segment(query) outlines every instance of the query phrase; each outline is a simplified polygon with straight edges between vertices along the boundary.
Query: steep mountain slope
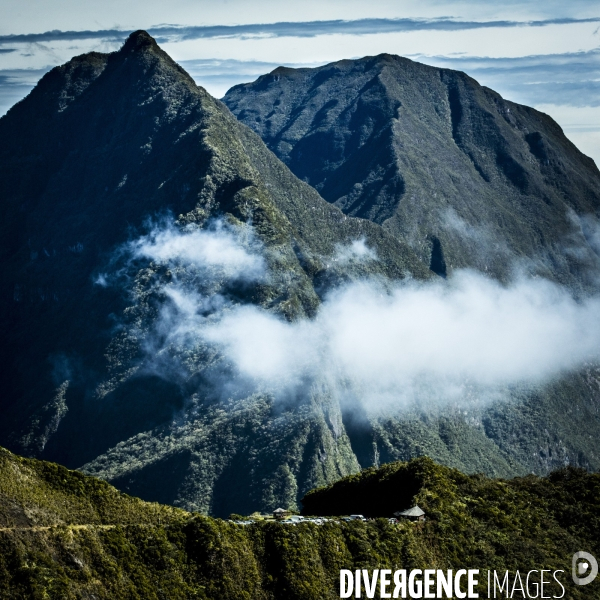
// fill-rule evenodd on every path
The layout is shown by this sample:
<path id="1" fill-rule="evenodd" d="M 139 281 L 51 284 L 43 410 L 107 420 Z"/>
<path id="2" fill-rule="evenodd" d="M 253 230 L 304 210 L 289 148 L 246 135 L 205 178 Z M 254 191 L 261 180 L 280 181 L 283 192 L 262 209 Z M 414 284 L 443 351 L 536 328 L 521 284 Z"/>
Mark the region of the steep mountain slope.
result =
<path id="1" fill-rule="evenodd" d="M 600 267 L 594 234 L 600 215 L 600 173 L 593 160 L 582 154 L 564 135 L 559 126 L 547 115 L 507 100 L 460 72 L 430 67 L 396 56 L 384 54 L 357 60 L 344 60 L 314 69 L 279 68 L 251 83 L 233 87 L 222 100 L 242 122 L 253 128 L 297 176 L 313 185 L 323 197 L 349 215 L 367 218 L 381 224 L 394 235 L 409 242 L 424 263 L 443 276 L 458 268 L 471 267 L 505 280 L 516 267 L 562 283 L 579 292 L 596 287 L 597 281 L 589 275 Z"/>
<path id="2" fill-rule="evenodd" d="M 291 318 L 313 314 L 320 301 L 312 280 L 322 274 L 337 245 L 363 238 L 383 259 L 367 267 L 370 274 L 401 279 L 407 272 L 422 279 L 430 276 L 411 250 L 372 223 L 348 218 L 322 200 L 314 189 L 296 179 L 249 129 L 237 122 L 225 107 L 200 88 L 143 32 L 136 32 L 116 54 L 87 54 L 49 72 L 30 95 L 0 120 L 0 166 L 2 290 L 2 388 L 0 438 L 9 446 L 78 466 L 133 435 L 166 424 L 188 402 L 189 392 L 181 385 L 139 368 L 145 357 L 143 345 L 161 302 L 159 283 L 173 277 L 162 265 L 146 263 L 131 270 L 126 287 L 95 285 L 100 271 L 110 266 L 114 251 L 143 229 L 144 220 L 169 211 L 179 217 L 179 227 L 209 224 L 214 216 L 226 216 L 234 230 L 247 220 L 265 250 L 269 280 L 227 292 Z M 315 430 L 296 434 L 335 448 L 324 463 L 318 460 L 315 467 L 338 476 L 358 468 L 344 436 L 334 436 L 322 410 Z M 237 449 L 215 446 L 207 450 L 218 476 Z M 351 265 L 335 276 L 350 277 L 364 274 L 364 267 Z M 200 357 L 187 375 L 188 380 L 203 367 Z M 266 421 L 278 417 L 268 409 L 260 413 Z M 319 477 L 305 464 L 306 477 Z"/>
<path id="3" fill-rule="evenodd" d="M 441 411 L 426 407 L 373 419 L 345 401 L 346 388 L 333 387 L 325 376 L 315 378 L 285 394 L 235 377 L 230 357 L 221 354 L 196 331 L 241 306 L 278 316 L 277 326 L 315 316 L 327 291 L 340 282 L 371 279 L 385 286 L 408 277 L 413 281 L 439 279 L 397 233 L 372 221 L 346 216 L 290 171 L 249 128 L 237 121 L 223 104 L 209 96 L 143 32 L 134 33 L 118 53 L 82 55 L 48 73 L 30 95 L 0 120 L 0 246 L 1 358 L 0 441 L 11 449 L 81 468 L 139 496 L 218 516 L 286 505 L 294 508 L 309 489 L 381 462 L 427 454 L 463 470 L 505 476 L 548 470 L 566 464 L 600 468 L 596 442 L 600 426 L 600 379 L 594 367 L 544 386 L 510 386 L 505 404 Z"/>
<path id="4" fill-rule="evenodd" d="M 599 476 L 569 468 L 553 473 L 549 478 L 530 477 L 508 481 L 488 479 L 480 475 L 468 476 L 423 458 L 367 471 L 332 486 L 311 492 L 305 497 L 305 511 L 337 514 L 348 510 L 384 516 L 418 502 L 427 513 L 427 522 L 390 524 L 385 518 L 368 521 L 288 524 L 260 521 L 246 527 L 127 497 L 107 484 L 51 463 L 18 457 L 0 448 L 0 593 L 5 600 L 28 598 L 99 598 L 117 600 L 122 598 L 291 599 L 339 598 L 339 569 L 479 569 L 480 595 L 486 598 L 487 569 L 497 569 L 501 581 L 509 569 L 511 587 L 519 569 L 522 579 L 532 569 L 562 570 L 556 575 L 570 598 L 596 598 L 600 584 L 596 581 L 585 587 L 573 585 L 570 575 L 572 553 L 581 549 L 598 554 Z M 560 597 L 562 590 L 550 574 L 544 595 Z M 540 576 L 534 572 L 530 578 L 532 597 Z"/>

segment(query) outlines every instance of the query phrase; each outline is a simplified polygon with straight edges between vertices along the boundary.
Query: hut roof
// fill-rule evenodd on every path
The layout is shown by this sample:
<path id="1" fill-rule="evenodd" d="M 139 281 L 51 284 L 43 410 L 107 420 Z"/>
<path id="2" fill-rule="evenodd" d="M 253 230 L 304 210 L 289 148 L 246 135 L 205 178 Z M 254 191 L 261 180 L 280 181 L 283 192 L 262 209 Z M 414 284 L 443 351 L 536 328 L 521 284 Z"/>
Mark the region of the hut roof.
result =
<path id="1" fill-rule="evenodd" d="M 398 516 L 415 517 L 419 517 L 425 515 L 425 512 L 417 505 L 401 512 L 396 513 L 394 514 Z"/>
<path id="2" fill-rule="evenodd" d="M 282 508 L 278 508 L 274 510 L 273 513 L 284 513 L 288 512 L 288 511 Z"/>

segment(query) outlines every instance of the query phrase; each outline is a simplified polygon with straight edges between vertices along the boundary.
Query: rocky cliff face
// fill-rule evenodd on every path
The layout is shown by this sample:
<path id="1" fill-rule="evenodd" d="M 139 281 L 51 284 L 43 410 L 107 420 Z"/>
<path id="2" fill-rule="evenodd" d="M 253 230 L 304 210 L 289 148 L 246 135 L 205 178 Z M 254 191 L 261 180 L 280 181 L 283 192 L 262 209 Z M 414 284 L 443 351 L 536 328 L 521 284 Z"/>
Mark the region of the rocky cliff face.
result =
<path id="1" fill-rule="evenodd" d="M 114 251 L 142 229 L 144 220 L 171 213 L 179 228 L 204 226 L 217 216 L 235 230 L 250 222 L 267 261 L 269 281 L 225 293 L 239 301 L 250 301 L 290 320 L 315 313 L 320 301 L 314 286 L 338 244 L 364 238 L 386 260 L 370 266 L 371 273 L 399 279 L 408 273 L 427 279 L 428 274 L 409 247 L 370 222 L 348 218 L 325 202 L 314 189 L 298 180 L 264 145 L 262 141 L 202 89 L 143 32 L 137 32 L 118 53 L 83 55 L 47 74 L 31 94 L 0 119 L 0 193 L 2 197 L 2 337 L 2 440 L 14 448 L 79 466 L 133 436 L 164 437 L 174 415 L 186 410 L 194 383 L 173 382 L 144 368 L 144 344 L 163 298 L 157 288 L 173 277 L 162 264 L 136 265 L 128 273 L 126 287 L 97 285 L 100 271 L 110 266 Z M 126 487 L 139 486 L 151 496 L 217 512 L 232 510 L 258 485 L 253 503 L 276 504 L 289 495 L 292 505 L 301 489 L 321 480 L 327 481 L 358 468 L 334 405 L 289 415 L 295 425 L 281 425 L 267 398 L 232 411 L 208 410 L 177 445 L 166 441 L 163 450 L 138 447 L 133 463 L 120 455 L 101 461 L 105 471 Z M 195 357 L 183 380 L 199 377 L 207 357 Z M 260 467 L 248 465 L 255 443 L 268 456 Z M 222 291 L 223 281 L 214 283 L 211 293 Z M 351 266 L 338 276 L 354 277 Z M 168 489 L 158 482 L 168 473 Z M 273 437 L 282 448 L 268 446 Z"/>
<path id="2" fill-rule="evenodd" d="M 598 269 L 598 249 L 590 238 L 583 215 L 600 216 L 600 174 L 594 162 L 576 149 L 550 117 L 533 109 L 509 101 L 460 72 L 426 66 L 401 57 L 386 54 L 355 60 L 344 60 L 314 69 L 279 68 L 249 84 L 234 86 L 223 100 L 239 119 L 253 129 L 298 177 L 314 186 L 324 198 L 348 214 L 370 219 L 409 244 L 427 267 L 444 276 L 459 268 L 470 267 L 506 280 L 517 267 L 583 291 L 595 287 L 588 274 Z M 565 252 L 565 248 L 577 245 L 578 252 Z"/>
<path id="3" fill-rule="evenodd" d="M 544 388 L 510 389 L 510 403 L 469 413 L 418 410 L 371 419 L 343 403 L 340 392 L 323 379 L 312 380 L 282 402 L 276 390 L 232 380 L 233 366 L 193 330 L 238 307 L 255 307 L 287 324 L 316 316 L 326 291 L 339 283 L 368 278 L 385 286 L 405 278 L 426 282 L 456 265 L 443 230 L 427 230 L 435 256 L 431 261 L 407 228 L 406 239 L 390 225 L 402 202 L 385 218 L 363 211 L 371 220 L 350 216 L 321 197 L 316 189 L 296 177 L 265 145 L 259 137 L 202 89 L 143 32 L 136 32 L 117 53 L 82 55 L 48 73 L 30 95 L 0 120 L 0 222 L 2 373 L 0 441 L 11 449 L 57 461 L 106 478 L 128 493 L 218 515 L 295 505 L 307 490 L 380 462 L 428 454 L 453 466 L 505 476 L 534 470 L 540 473 L 566 462 L 598 467 L 594 443 L 598 430 L 598 378 L 592 369 Z M 574 284 L 589 258 L 585 252 L 570 280 L 559 264 L 556 277 Z M 359 260 L 347 256 L 354 243 L 359 254 L 372 251 L 378 260 Z M 595 200 L 594 192 L 582 187 L 580 212 Z M 455 174 L 466 181 L 474 167 L 457 163 Z M 377 163 L 369 167 L 374 181 L 383 176 Z M 397 197 L 387 183 L 382 198 Z M 594 168 L 581 159 L 583 174 Z M 362 135 L 363 124 L 348 124 Z"/>
<path id="4" fill-rule="evenodd" d="M 344 60 L 314 69 L 279 68 L 253 82 L 233 87 L 223 99 L 232 112 L 259 135 L 298 177 L 314 186 L 324 198 L 347 214 L 368 218 L 411 246 L 424 265 L 443 278 L 461 269 L 473 269 L 506 283 L 524 274 L 557 282 L 579 297 L 598 292 L 599 247 L 596 243 L 600 212 L 600 174 L 596 165 L 573 145 L 548 115 L 509 101 L 460 72 L 426 66 L 400 57 L 385 54 L 356 60 Z M 474 466 L 479 456 L 498 457 L 498 446 L 514 470 L 517 463 L 535 471 L 575 459 L 567 447 L 578 435 L 579 428 L 598 427 L 598 375 L 594 367 L 539 389 L 529 388 L 511 391 L 511 402 L 465 416 L 460 412 L 440 418 L 421 414 L 379 421 L 368 434 L 362 429 L 353 436 L 355 449 L 362 465 L 425 453 L 439 457 L 448 465 L 463 460 Z M 596 461 L 592 443 L 578 457 Z M 584 436 L 594 436 L 589 428 Z"/>

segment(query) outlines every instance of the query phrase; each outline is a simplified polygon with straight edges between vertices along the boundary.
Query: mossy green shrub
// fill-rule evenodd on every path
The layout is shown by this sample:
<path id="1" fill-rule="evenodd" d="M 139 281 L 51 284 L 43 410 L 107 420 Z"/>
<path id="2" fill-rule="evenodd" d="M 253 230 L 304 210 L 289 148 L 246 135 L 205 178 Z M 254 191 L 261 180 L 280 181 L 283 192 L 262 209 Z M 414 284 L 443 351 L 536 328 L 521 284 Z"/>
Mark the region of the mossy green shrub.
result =
<path id="1" fill-rule="evenodd" d="M 564 570 L 561 580 L 566 589 L 565 598 L 581 599 L 600 598 L 599 582 L 581 588 L 570 583 L 571 556 L 580 549 L 600 556 L 600 475 L 568 467 L 543 478 L 532 476 L 510 480 L 491 479 L 481 475 L 468 476 L 424 458 L 368 470 L 306 495 L 305 513 L 339 515 L 351 512 L 372 516 L 369 521 L 344 521 L 336 516 L 322 524 L 302 522 L 297 525 L 267 521 L 241 525 L 146 502 L 121 494 L 105 483 L 58 466 L 18 457 L 0 448 L 0 598 L 4 600 L 41 599 L 172 600 L 184 599 L 221 600 L 315 600 L 339 598 L 339 573 L 341 569 L 480 569 L 479 590 L 484 598 L 488 570 L 528 573 L 532 569 Z M 425 510 L 426 521 L 389 523 L 389 513 L 416 503 Z M 562 591 L 557 586 L 546 589 L 559 596 Z"/>

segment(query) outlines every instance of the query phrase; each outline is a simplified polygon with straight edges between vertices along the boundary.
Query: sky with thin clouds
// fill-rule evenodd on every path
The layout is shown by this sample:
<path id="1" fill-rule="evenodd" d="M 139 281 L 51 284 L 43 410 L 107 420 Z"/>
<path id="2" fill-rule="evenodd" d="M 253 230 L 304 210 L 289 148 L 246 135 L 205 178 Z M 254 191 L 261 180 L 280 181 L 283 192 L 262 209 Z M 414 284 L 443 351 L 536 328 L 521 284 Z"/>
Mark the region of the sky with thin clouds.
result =
<path id="1" fill-rule="evenodd" d="M 0 0 L 0 115 L 28 93 L 46 71 L 78 54 L 91 51 L 110 52 L 118 49 L 130 31 L 146 28 L 169 54 L 214 96 L 221 97 L 234 84 L 253 80 L 278 66 L 316 66 L 346 58 L 354 58 L 386 52 L 401 55 L 432 65 L 462 70 L 508 99 L 538 108 L 554 117 L 574 143 L 600 165 L 600 4 L 595 0 L 504 1 L 501 5 L 484 0 L 419 0 L 297 0 L 293 3 L 276 0 L 131 0 L 127 3 L 120 0 Z"/>

